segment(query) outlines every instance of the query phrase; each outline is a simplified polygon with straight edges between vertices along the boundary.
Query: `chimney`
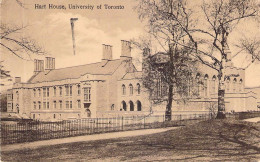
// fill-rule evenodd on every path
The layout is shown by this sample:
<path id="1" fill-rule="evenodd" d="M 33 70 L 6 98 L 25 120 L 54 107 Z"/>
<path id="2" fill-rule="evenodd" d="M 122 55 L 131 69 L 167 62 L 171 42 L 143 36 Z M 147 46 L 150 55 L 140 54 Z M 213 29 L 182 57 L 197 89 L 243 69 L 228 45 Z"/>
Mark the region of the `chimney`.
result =
<path id="1" fill-rule="evenodd" d="M 50 57 L 46 57 L 45 62 L 45 70 L 51 70 L 55 69 L 55 58 Z"/>
<path id="2" fill-rule="evenodd" d="M 103 44 L 103 56 L 102 60 L 112 60 L 112 46 L 111 45 L 107 45 Z"/>
<path id="3" fill-rule="evenodd" d="M 21 77 L 15 77 L 15 83 L 21 83 Z"/>
<path id="4" fill-rule="evenodd" d="M 35 59 L 34 62 L 34 74 L 37 74 L 39 72 L 43 72 L 44 70 L 44 61 L 43 60 L 39 60 Z"/>
<path id="5" fill-rule="evenodd" d="M 121 42 L 122 48 L 121 46 L 122 50 L 121 48 L 122 52 L 121 50 L 121 56 L 119 57 L 131 57 L 131 43 L 130 42 L 125 40 L 121 40 Z"/>

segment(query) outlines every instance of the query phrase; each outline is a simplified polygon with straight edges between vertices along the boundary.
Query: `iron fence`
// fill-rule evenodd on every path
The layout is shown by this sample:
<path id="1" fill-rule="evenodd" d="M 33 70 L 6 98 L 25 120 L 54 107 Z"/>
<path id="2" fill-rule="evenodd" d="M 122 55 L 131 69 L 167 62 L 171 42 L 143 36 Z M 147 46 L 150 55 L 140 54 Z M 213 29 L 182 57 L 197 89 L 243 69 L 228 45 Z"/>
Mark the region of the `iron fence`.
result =
<path id="1" fill-rule="evenodd" d="M 173 126 L 184 125 L 190 122 L 210 119 L 212 116 L 209 114 L 188 114 L 186 115 L 173 115 L 169 125 L 169 121 L 166 125 L 165 116 L 164 115 L 150 116 L 138 116 L 126 117 L 104 118 L 88 118 L 84 119 L 72 120 L 53 122 L 44 122 L 36 121 L 28 122 L 13 124 L 1 124 L 1 144 L 7 144 L 29 142 L 43 140 L 76 136 L 109 132 L 132 130 L 163 127 L 167 126 Z"/>

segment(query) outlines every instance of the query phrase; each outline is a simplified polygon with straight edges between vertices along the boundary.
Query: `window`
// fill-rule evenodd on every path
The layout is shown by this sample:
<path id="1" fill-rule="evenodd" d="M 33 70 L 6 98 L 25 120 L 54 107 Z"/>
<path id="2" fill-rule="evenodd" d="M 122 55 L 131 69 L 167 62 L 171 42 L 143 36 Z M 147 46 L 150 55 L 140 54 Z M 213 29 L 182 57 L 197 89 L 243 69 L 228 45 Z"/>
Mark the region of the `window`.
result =
<path id="1" fill-rule="evenodd" d="M 216 76 L 214 75 L 212 79 L 212 93 L 215 93 L 216 91 Z"/>
<path id="2" fill-rule="evenodd" d="M 196 76 L 197 88 L 197 95 L 200 96 L 201 95 L 200 92 L 201 94 L 200 89 L 200 76 L 199 72 Z"/>
<path id="3" fill-rule="evenodd" d="M 49 88 L 47 88 L 47 97 L 49 97 Z"/>
<path id="4" fill-rule="evenodd" d="M 68 110 L 69 106 L 69 101 L 66 101 L 66 107 Z"/>
<path id="5" fill-rule="evenodd" d="M 72 109 L 72 101 L 70 101 L 70 109 Z"/>
<path id="6" fill-rule="evenodd" d="M 206 98 L 208 95 L 208 75 L 206 74 L 204 78 L 204 94 Z"/>
<path id="7" fill-rule="evenodd" d="M 111 106 L 111 110 L 113 111 L 115 106 L 113 103 Z"/>
<path id="8" fill-rule="evenodd" d="M 70 85 L 70 96 L 72 96 L 72 85 Z"/>
<path id="9" fill-rule="evenodd" d="M 230 78 L 228 76 L 226 83 L 226 89 L 228 93 L 230 90 Z"/>
<path id="10" fill-rule="evenodd" d="M 142 111 L 142 106 L 140 101 L 138 99 L 137 104 L 137 111 Z"/>
<path id="11" fill-rule="evenodd" d="M 242 91 L 243 84 L 243 80 L 241 79 L 240 78 L 239 85 L 239 91 Z"/>
<path id="12" fill-rule="evenodd" d="M 131 101 L 129 101 L 130 109 L 130 111 L 134 111 L 134 103 Z"/>
<path id="13" fill-rule="evenodd" d="M 81 108 L 81 101 L 79 99 L 77 102 L 78 108 Z"/>
<path id="14" fill-rule="evenodd" d="M 56 117 L 56 115 L 54 113 L 53 116 L 54 120 Z"/>
<path id="15" fill-rule="evenodd" d="M 53 108 L 56 109 L 56 101 L 53 101 Z"/>
<path id="16" fill-rule="evenodd" d="M 78 96 L 79 95 L 81 94 L 81 89 L 79 84 L 77 87 Z"/>
<path id="17" fill-rule="evenodd" d="M 233 92 L 236 92 L 237 80 L 238 79 L 234 78 L 233 83 Z"/>
<path id="18" fill-rule="evenodd" d="M 38 105 L 39 111 L 41 108 L 41 102 L 39 100 Z"/>
<path id="19" fill-rule="evenodd" d="M 139 95 L 141 91 L 141 89 L 139 88 L 141 88 L 139 83 L 137 83 L 137 94 Z"/>
<path id="20" fill-rule="evenodd" d="M 127 106 L 125 101 L 122 101 L 121 104 L 121 112 L 122 110 L 126 111 L 127 110 Z"/>
<path id="21" fill-rule="evenodd" d="M 41 96 L 41 89 L 38 89 L 38 92 L 40 98 Z"/>
<path id="22" fill-rule="evenodd" d="M 43 97 L 46 97 L 46 88 L 43 88 Z"/>
<path id="23" fill-rule="evenodd" d="M 36 103 L 36 102 L 33 102 L 33 106 L 35 110 L 37 106 Z"/>
<path id="24" fill-rule="evenodd" d="M 19 99 L 19 93 L 20 92 L 16 91 L 16 95 L 17 99 L 16 97 L 18 103 Z"/>
<path id="25" fill-rule="evenodd" d="M 91 100 L 91 88 L 90 87 L 86 87 L 85 89 L 84 87 L 84 101 L 90 102 Z"/>
<path id="26" fill-rule="evenodd" d="M 47 109 L 49 109 L 49 103 L 48 101 L 46 107 L 47 105 Z"/>
<path id="27" fill-rule="evenodd" d="M 53 96 L 56 96 L 56 87 L 54 87 L 54 89 L 53 94 L 54 92 Z"/>
<path id="28" fill-rule="evenodd" d="M 129 84 L 129 91 L 130 95 L 133 95 L 133 85 L 131 84 Z"/>
<path id="29" fill-rule="evenodd" d="M 35 119 L 35 114 L 33 114 L 33 119 Z"/>
<path id="30" fill-rule="evenodd" d="M 60 109 L 62 109 L 62 101 L 59 101 L 60 105 Z"/>
<path id="31" fill-rule="evenodd" d="M 65 85 L 65 91 L 67 97 L 69 94 L 69 86 L 67 85 Z"/>
<path id="32" fill-rule="evenodd" d="M 43 109 L 46 109 L 46 102 L 43 102 Z"/>
<path id="33" fill-rule="evenodd" d="M 62 96 L 62 87 L 59 87 L 60 94 L 59 92 L 60 96 Z"/>
<path id="34" fill-rule="evenodd" d="M 124 84 L 122 86 L 122 95 L 126 95 L 126 88 Z"/>
<path id="35" fill-rule="evenodd" d="M 36 89 L 33 89 L 33 94 L 35 98 L 36 96 Z"/>

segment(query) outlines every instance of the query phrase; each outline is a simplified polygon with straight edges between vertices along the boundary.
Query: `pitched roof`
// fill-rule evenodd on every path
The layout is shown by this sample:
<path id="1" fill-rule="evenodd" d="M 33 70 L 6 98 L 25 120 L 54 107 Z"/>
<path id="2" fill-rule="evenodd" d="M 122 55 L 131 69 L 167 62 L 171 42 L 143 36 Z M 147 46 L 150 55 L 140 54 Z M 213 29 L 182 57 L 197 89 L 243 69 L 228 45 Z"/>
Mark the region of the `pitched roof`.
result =
<path id="1" fill-rule="evenodd" d="M 126 80 L 137 79 L 141 79 L 142 77 L 142 71 L 138 71 L 134 72 L 128 73 L 121 79 Z"/>
<path id="2" fill-rule="evenodd" d="M 110 75 L 121 65 L 122 61 L 123 60 L 118 59 L 117 60 L 113 60 L 105 62 L 101 62 L 89 64 L 82 65 L 70 67 L 63 68 L 51 70 L 49 71 L 39 72 L 38 74 L 34 75 L 29 79 L 28 83 L 33 83 L 49 81 L 54 81 L 68 79 L 75 79 L 80 77 L 86 74 L 106 75 Z"/>

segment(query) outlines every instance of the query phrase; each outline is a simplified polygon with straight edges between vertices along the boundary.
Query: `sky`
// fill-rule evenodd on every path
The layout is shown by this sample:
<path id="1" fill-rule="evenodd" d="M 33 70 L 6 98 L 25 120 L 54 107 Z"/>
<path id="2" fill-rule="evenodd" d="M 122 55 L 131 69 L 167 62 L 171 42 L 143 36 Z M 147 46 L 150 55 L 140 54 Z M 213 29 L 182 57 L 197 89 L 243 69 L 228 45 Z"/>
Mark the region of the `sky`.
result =
<path id="1" fill-rule="evenodd" d="M 84 64 L 96 62 L 100 61 L 102 56 L 102 44 L 113 45 L 113 58 L 119 58 L 121 51 L 121 40 L 125 40 L 136 39 L 145 32 L 145 24 L 140 21 L 137 14 L 133 9 L 133 8 L 137 2 L 136 0 L 21 0 L 24 4 L 24 8 L 18 5 L 15 0 L 2 0 L 3 5 L 1 7 L 1 23 L 19 26 L 27 26 L 21 34 L 35 40 L 47 52 L 47 56 L 55 57 L 56 61 L 56 68 L 59 68 Z M 33 75 L 33 59 L 42 59 L 46 56 L 41 56 L 31 55 L 32 60 L 28 61 L 19 59 L 3 48 L 0 48 L 1 55 L 0 60 L 4 60 L 3 64 L 13 77 L 17 76 L 22 77 L 22 81 L 25 82 Z M 68 10 L 35 9 L 35 4 L 46 5 L 50 4 L 63 5 L 74 4 L 95 5 L 93 10 Z M 246 86 L 253 87 L 260 86 L 260 65 L 251 65 L 246 71 Z M 76 55 L 73 55 L 70 18 L 79 18 L 75 23 Z M 125 7 L 121 10 L 109 10 L 104 8 L 104 4 L 113 5 L 120 5 Z M 247 24 L 240 27 L 240 31 L 248 29 L 251 30 L 260 30 Z M 132 54 L 134 58 L 138 58 L 141 52 L 134 50 Z M 234 63 L 236 65 L 240 65 L 244 58 L 238 58 Z M 102 5 L 102 9 L 97 10 L 96 5 Z M 239 33 L 235 32 L 233 36 L 235 40 Z M 139 69 L 140 69 L 140 65 L 136 65 Z"/>

